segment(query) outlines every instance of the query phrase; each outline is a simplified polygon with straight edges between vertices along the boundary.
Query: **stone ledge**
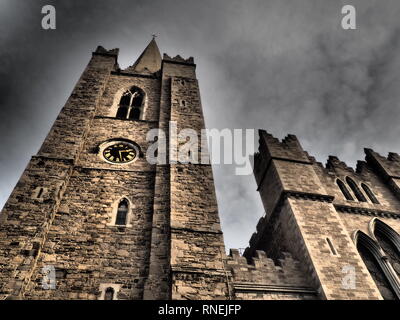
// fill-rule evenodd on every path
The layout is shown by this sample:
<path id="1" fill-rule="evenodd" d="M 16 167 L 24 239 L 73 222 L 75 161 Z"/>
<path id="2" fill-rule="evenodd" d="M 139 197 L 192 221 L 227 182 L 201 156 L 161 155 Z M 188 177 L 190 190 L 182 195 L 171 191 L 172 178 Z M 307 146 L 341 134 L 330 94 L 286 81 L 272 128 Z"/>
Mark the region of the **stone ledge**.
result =
<path id="1" fill-rule="evenodd" d="M 222 231 L 218 231 L 202 229 L 197 229 L 178 227 L 170 227 L 171 233 L 177 233 L 181 231 L 186 232 L 191 232 L 209 234 L 223 234 L 223 232 Z"/>
<path id="2" fill-rule="evenodd" d="M 352 213 L 356 214 L 372 216 L 379 217 L 384 217 L 396 219 L 400 219 L 400 214 L 398 213 L 393 212 L 384 210 L 375 209 L 360 207 L 355 207 L 351 206 L 334 204 L 335 209 L 338 211 L 345 213 Z"/>
<path id="3" fill-rule="evenodd" d="M 295 286 L 273 285 L 258 284 L 250 283 L 242 283 L 234 282 L 232 287 L 236 290 L 234 291 L 247 292 L 275 292 L 296 293 L 300 293 L 313 294 L 317 295 L 317 291 L 312 288 L 308 287 Z"/>

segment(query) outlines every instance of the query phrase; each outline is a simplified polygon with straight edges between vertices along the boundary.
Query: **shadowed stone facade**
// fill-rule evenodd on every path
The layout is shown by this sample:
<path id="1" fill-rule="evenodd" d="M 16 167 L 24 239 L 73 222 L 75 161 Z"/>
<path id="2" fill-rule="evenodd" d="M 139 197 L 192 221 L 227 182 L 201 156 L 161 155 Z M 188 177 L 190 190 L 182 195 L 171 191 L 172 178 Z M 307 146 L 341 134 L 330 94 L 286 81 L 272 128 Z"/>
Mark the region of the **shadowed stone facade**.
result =
<path id="1" fill-rule="evenodd" d="M 400 157 L 392 152 L 387 159 L 370 150 L 366 150 L 366 162 L 359 162 L 356 172 L 334 157 L 330 157 L 325 167 L 318 163 L 302 149 L 295 135 L 280 141 L 260 129 L 260 151 L 254 156 L 254 173 L 266 214 L 260 220 L 242 257 L 234 248 L 226 255 L 219 218 L 211 165 L 173 161 L 166 164 L 151 164 L 145 159 L 151 143 L 147 137 L 149 130 L 164 130 L 168 142 L 171 120 L 176 123 L 178 132 L 186 128 L 195 129 L 201 142 L 200 130 L 205 127 L 193 58 L 161 56 L 154 38 L 134 64 L 122 71 L 117 64 L 118 49 L 108 50 L 98 47 L 37 154 L 30 161 L 0 215 L 0 294 L 3 299 L 295 299 L 394 299 L 400 297 L 400 214 Z M 103 147 L 117 143 L 127 144 L 135 150 L 135 159 L 123 163 L 105 161 Z M 170 156 L 170 145 L 164 150 L 158 150 L 159 156 Z M 54 288 L 45 287 L 50 276 L 55 276 Z"/>

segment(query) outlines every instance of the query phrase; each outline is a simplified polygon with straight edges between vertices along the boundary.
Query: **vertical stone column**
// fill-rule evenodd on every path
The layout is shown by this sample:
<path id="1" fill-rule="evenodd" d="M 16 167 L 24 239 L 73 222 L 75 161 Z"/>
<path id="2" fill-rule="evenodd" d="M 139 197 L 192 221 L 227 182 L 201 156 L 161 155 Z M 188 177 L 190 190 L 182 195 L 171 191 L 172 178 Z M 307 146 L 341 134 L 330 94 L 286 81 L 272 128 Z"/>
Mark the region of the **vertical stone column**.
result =
<path id="1" fill-rule="evenodd" d="M 143 298 L 147 300 L 162 300 L 171 298 L 170 273 L 170 194 L 170 166 L 167 162 L 166 164 L 158 164 L 156 168 L 155 189 L 154 197 L 152 231 L 151 238 L 149 274 L 145 284 Z M 160 158 L 164 157 L 168 163 L 168 145 L 171 95 L 170 90 L 170 78 L 163 76 L 161 82 L 161 93 L 159 123 L 159 128 L 165 135 L 167 145 L 164 153 L 162 149 L 158 150 L 158 155 Z"/>
<path id="2" fill-rule="evenodd" d="M 199 299 L 226 298 L 225 274 L 223 270 L 222 256 L 225 250 L 219 220 L 211 164 L 180 163 L 174 159 L 169 159 L 170 147 L 179 148 L 174 142 L 167 146 L 168 161 L 172 160 L 167 166 L 157 165 L 152 239 L 149 277 L 146 284 L 144 299 Z M 162 66 L 162 92 L 159 124 L 169 140 L 169 120 L 177 124 L 177 131 L 184 129 L 194 129 L 198 134 L 198 141 L 201 141 L 200 133 L 204 126 L 204 122 L 194 64 L 192 59 L 185 60 L 179 57 L 172 59 L 165 55 Z M 168 290 L 164 290 L 167 284 Z"/>

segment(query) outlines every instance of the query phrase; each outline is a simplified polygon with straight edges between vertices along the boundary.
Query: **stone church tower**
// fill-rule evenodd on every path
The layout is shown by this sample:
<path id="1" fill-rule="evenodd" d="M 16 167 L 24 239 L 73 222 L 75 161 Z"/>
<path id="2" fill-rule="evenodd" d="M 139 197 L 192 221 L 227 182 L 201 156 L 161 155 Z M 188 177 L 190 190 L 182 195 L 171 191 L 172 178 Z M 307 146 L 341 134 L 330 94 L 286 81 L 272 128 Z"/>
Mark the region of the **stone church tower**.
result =
<path id="1" fill-rule="evenodd" d="M 170 121 L 176 122 L 177 129 L 190 128 L 200 132 L 204 123 L 193 58 L 161 56 L 154 38 L 133 65 L 125 70 L 120 70 L 117 63 L 118 49 L 108 50 L 98 47 L 46 138 L 37 155 L 33 156 L 1 213 L 0 236 L 0 293 L 3 298 L 42 299 L 152 299 L 193 298 L 193 288 L 210 288 L 201 292 L 207 298 L 207 290 L 224 297 L 226 286 L 223 264 L 224 245 L 218 214 L 211 165 L 203 164 L 149 164 L 145 155 L 152 141 L 148 141 L 147 134 L 151 129 L 163 129 L 168 138 Z"/>
<path id="2" fill-rule="evenodd" d="M 259 131 L 259 152 L 254 155 L 254 174 L 265 211 L 243 255 L 233 248 L 226 256 L 219 219 L 211 165 L 206 163 L 175 161 L 149 162 L 147 156 L 151 152 L 160 159 L 168 158 L 178 146 L 172 143 L 164 148 L 154 148 L 155 135 L 161 141 L 173 135 L 170 123 L 176 124 L 176 130 L 193 129 L 199 134 L 204 122 L 193 58 L 161 56 L 154 38 L 133 65 L 122 71 L 117 65 L 118 49 L 108 50 L 98 47 L 38 152 L 30 161 L 0 215 L 0 298 L 5 299 L 335 299 L 400 299 L 400 156 L 392 152 L 386 158 L 366 148 L 366 160 L 359 162 L 356 171 L 334 157 L 330 157 L 325 167 L 304 151 L 296 137 L 291 135 L 280 141 L 263 130 Z"/>

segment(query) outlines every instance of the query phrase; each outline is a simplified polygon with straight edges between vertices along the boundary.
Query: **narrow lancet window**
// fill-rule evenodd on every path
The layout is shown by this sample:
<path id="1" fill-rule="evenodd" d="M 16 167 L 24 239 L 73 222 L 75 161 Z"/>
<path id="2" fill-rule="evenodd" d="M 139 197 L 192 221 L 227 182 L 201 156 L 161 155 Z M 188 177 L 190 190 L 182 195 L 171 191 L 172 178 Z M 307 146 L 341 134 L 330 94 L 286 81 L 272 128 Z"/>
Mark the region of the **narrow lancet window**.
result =
<path id="1" fill-rule="evenodd" d="M 337 252 L 330 238 L 326 238 L 326 240 L 330 249 L 332 254 L 336 256 L 337 254 Z"/>
<path id="2" fill-rule="evenodd" d="M 379 202 L 372 191 L 366 184 L 362 183 L 361 186 L 367 195 L 369 199 L 370 199 L 372 203 L 376 204 L 380 204 Z"/>
<path id="3" fill-rule="evenodd" d="M 114 300 L 114 289 L 110 287 L 109 287 L 105 290 L 104 299 L 105 300 Z"/>
<path id="4" fill-rule="evenodd" d="M 354 180 L 349 177 L 346 177 L 346 181 L 352 190 L 357 199 L 361 202 L 367 202 L 366 198 L 365 197 L 362 193 L 360 189 L 358 187 Z"/>
<path id="5" fill-rule="evenodd" d="M 338 186 L 342 192 L 344 196 L 346 199 L 347 200 L 354 200 L 353 196 L 350 193 L 345 184 L 341 180 L 337 179 L 337 181 L 336 181 Z"/>
<path id="6" fill-rule="evenodd" d="M 126 225 L 127 221 L 128 211 L 129 205 L 127 200 L 126 199 L 122 199 L 118 206 L 115 225 Z"/>

